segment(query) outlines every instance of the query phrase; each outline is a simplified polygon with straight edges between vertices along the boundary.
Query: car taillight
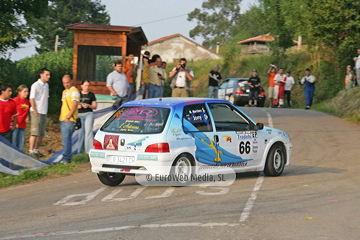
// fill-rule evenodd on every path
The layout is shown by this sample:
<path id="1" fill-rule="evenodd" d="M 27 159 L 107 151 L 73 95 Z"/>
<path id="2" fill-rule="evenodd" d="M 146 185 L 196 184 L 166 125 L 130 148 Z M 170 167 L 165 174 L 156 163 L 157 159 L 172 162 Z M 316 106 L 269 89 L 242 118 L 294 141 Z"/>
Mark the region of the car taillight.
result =
<path id="1" fill-rule="evenodd" d="M 236 91 L 235 94 L 244 94 L 244 92 L 240 91 Z"/>
<path id="2" fill-rule="evenodd" d="M 157 144 L 152 144 L 146 147 L 145 152 L 170 152 L 170 148 L 168 143 L 155 143 Z"/>
<path id="3" fill-rule="evenodd" d="M 97 149 L 103 149 L 101 142 L 98 141 L 94 139 L 93 144 L 94 148 Z"/>
<path id="4" fill-rule="evenodd" d="M 265 96 L 265 93 L 263 92 L 262 91 L 259 95 Z"/>

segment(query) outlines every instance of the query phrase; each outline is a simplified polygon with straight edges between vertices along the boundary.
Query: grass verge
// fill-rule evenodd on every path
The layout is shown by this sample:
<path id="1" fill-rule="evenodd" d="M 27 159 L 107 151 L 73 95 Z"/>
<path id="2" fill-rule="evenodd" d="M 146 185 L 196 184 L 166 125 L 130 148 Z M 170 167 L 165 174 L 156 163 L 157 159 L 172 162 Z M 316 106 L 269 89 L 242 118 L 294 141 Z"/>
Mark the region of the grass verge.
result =
<path id="1" fill-rule="evenodd" d="M 89 169 L 89 158 L 87 154 L 80 154 L 78 155 L 74 155 L 71 162 L 67 164 L 61 164 L 61 163 L 49 165 L 41 169 L 37 170 L 26 170 L 22 171 L 20 175 L 16 176 L 2 173 L 0 173 L 0 188 L 5 188 L 10 186 L 22 184 L 31 182 L 47 178 L 55 178 L 61 176 L 68 175 L 75 172 L 82 172 Z"/>

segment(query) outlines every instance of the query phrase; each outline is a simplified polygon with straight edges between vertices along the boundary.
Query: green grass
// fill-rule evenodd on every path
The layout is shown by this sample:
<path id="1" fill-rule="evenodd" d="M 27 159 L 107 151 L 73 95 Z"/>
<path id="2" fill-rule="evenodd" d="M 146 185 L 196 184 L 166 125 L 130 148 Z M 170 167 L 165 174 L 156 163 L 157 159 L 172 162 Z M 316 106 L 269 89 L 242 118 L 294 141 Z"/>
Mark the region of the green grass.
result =
<path id="1" fill-rule="evenodd" d="M 0 173 L 0 188 L 3 188 L 15 185 L 27 183 L 42 179 L 43 178 L 48 177 L 50 178 L 61 175 L 68 175 L 71 173 L 76 171 L 81 168 L 84 164 L 89 162 L 89 158 L 87 154 L 81 154 L 77 155 L 74 155 L 71 163 L 65 164 L 55 164 L 49 165 L 39 170 L 26 170 L 22 171 L 20 175 L 16 176 L 2 173 Z"/>

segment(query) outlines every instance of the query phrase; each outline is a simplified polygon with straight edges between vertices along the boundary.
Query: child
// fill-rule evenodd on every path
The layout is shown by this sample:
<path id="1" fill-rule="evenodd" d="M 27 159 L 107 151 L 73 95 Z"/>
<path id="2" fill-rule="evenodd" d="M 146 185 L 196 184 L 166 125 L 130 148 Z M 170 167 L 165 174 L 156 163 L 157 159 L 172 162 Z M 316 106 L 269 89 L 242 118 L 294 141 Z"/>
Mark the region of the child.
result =
<path id="1" fill-rule="evenodd" d="M 26 124 L 29 120 L 29 113 L 30 103 L 28 98 L 29 94 L 29 88 L 25 85 L 21 85 L 17 88 L 18 96 L 13 99 L 16 103 L 18 115 L 18 122 L 17 122 L 15 130 L 13 132 L 13 145 L 23 151 L 25 138 L 25 134 Z"/>

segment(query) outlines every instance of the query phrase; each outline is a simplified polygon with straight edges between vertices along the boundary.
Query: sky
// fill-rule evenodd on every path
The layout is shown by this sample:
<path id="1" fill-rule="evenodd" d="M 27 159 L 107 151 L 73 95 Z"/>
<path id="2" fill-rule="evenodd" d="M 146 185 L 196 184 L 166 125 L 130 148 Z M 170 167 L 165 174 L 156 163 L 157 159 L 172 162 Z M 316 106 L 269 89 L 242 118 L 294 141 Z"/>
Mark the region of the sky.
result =
<path id="1" fill-rule="evenodd" d="M 187 14 L 194 10 L 196 8 L 201 8 L 202 3 L 206 0 L 121 0 L 101 0 L 101 4 L 105 5 L 107 11 L 110 16 L 110 24 L 120 26 L 141 26 L 149 42 L 159 38 L 175 34 L 181 34 L 186 37 L 190 38 L 189 33 L 196 25 L 195 21 L 191 22 L 187 20 Z M 10 59 L 14 61 L 36 54 L 35 47 L 37 45 L 37 41 L 31 41 L 14 51 L 9 51 Z M 256 0 L 243 0 L 241 4 L 241 11 L 244 12 L 253 4 L 257 2 Z M 203 39 L 197 36 L 194 41 L 200 44 L 202 43 Z"/>

